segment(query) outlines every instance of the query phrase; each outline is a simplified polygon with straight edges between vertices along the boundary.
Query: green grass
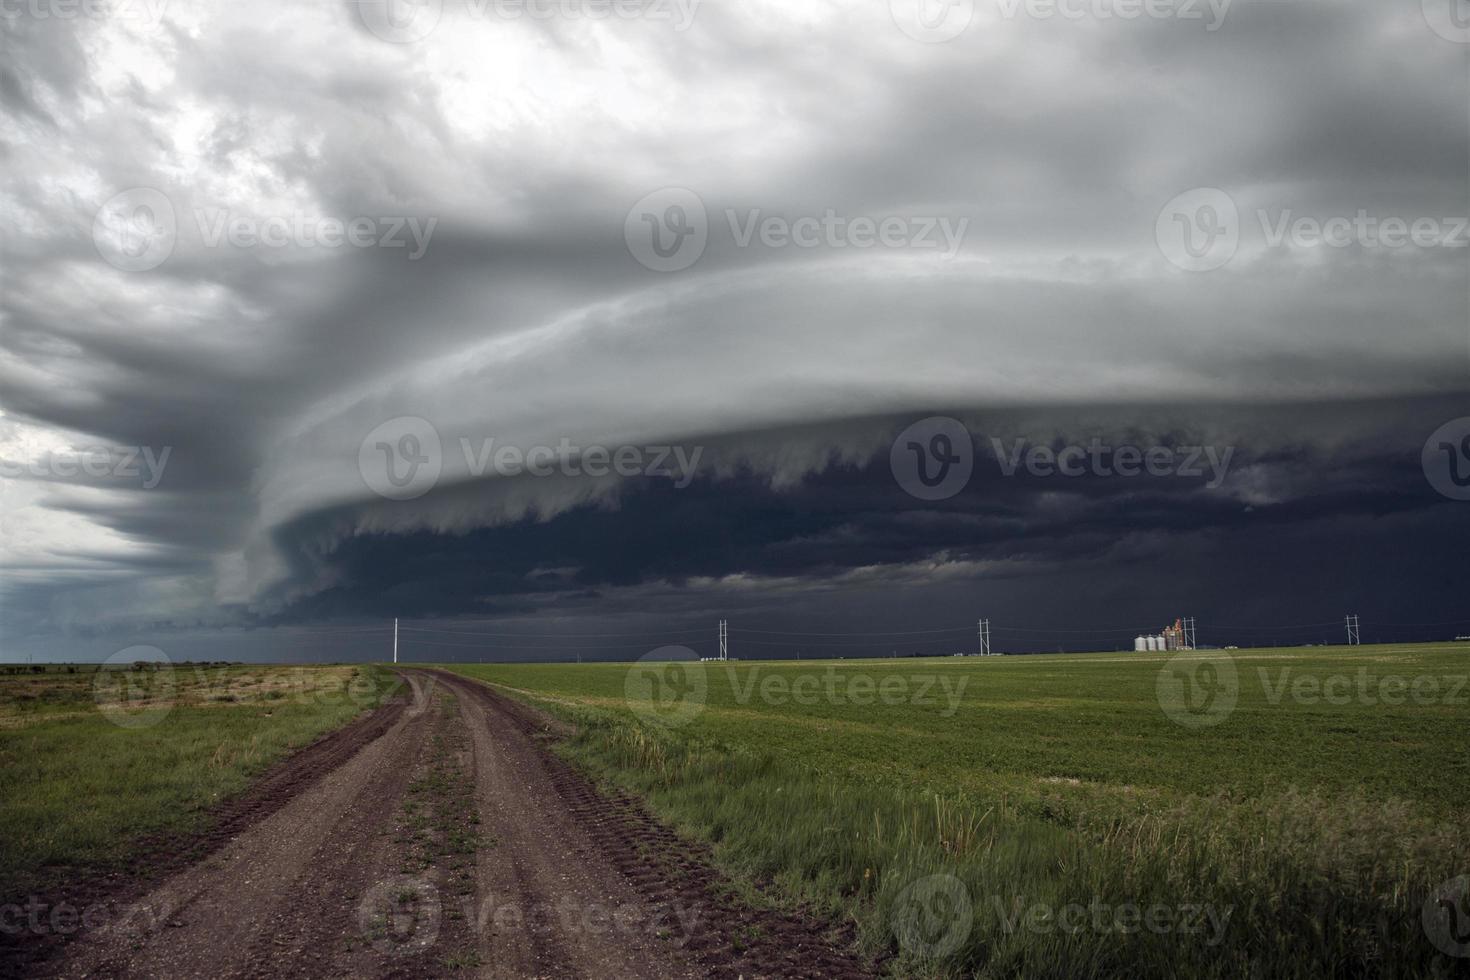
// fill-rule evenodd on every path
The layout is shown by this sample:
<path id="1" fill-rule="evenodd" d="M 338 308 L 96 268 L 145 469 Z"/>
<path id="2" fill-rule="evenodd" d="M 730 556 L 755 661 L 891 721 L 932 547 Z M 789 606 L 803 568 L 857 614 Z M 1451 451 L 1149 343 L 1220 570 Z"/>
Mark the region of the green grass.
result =
<path id="1" fill-rule="evenodd" d="M 1208 976 L 1436 976 L 1468 965 L 1441 954 L 1426 937 L 1420 912 L 1433 887 L 1470 870 L 1469 646 L 1451 645 L 1230 651 L 1237 678 L 1236 707 L 1211 727 L 1179 725 L 1160 706 L 1158 680 L 1174 671 L 1166 653 L 705 665 L 703 707 L 683 724 L 677 711 L 634 713 L 627 698 L 629 665 L 457 665 L 452 668 L 549 708 L 580 726 L 566 750 L 592 772 L 641 793 L 683 831 L 715 842 L 717 858 L 741 883 L 767 883 L 766 893 L 857 924 L 865 951 L 894 954 L 887 967 L 898 974 L 1037 977 Z M 651 688 L 636 674 L 633 692 L 661 689 L 673 706 L 700 703 L 693 664 Z M 1054 916 L 1067 905 L 1105 909 L 1070 933 Z M 1157 908 L 1153 928 L 1115 929 L 1134 909 Z M 1387 677 L 1432 678 L 1402 692 L 1379 686 Z M 853 704 L 851 683 L 870 678 L 869 703 Z M 792 682 L 813 676 L 801 689 L 809 703 L 794 703 Z"/>
<path id="2" fill-rule="evenodd" d="M 199 829 L 209 807 L 243 790 L 253 776 L 290 751 L 349 721 L 397 683 L 391 674 L 376 667 L 179 667 L 170 672 L 98 672 L 88 668 L 0 676 L 0 899 L 10 899 L 53 885 L 78 871 L 117 865 L 134 855 L 141 837 Z"/>

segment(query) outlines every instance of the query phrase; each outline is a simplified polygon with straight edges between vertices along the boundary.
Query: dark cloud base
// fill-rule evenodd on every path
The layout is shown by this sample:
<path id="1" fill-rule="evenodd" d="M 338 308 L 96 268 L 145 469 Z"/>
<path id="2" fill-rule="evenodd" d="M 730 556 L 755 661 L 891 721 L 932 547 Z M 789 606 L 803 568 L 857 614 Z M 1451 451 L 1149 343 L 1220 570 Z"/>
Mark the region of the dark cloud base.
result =
<path id="1" fill-rule="evenodd" d="M 1431 639 L 1470 631 L 1464 546 L 1470 539 L 1470 507 L 1436 494 L 1425 478 L 1412 432 L 1433 430 L 1451 403 L 1438 399 L 1403 409 L 1384 432 L 1385 406 L 1313 406 L 1256 410 L 1152 409 L 1179 422 L 1162 436 L 1120 429 L 1105 438 L 1112 444 L 1191 446 L 1189 431 L 1277 421 L 1270 448 L 1236 442 L 1225 485 L 1210 489 L 1210 476 L 1004 476 L 987 436 L 971 422 L 978 448 L 974 477 L 958 496 L 933 504 L 914 500 L 895 483 L 886 456 L 861 465 L 837 465 L 781 490 L 750 471 L 677 489 L 668 480 L 646 479 L 627 483 L 613 503 L 461 533 L 357 534 L 339 540 L 328 529 L 352 520 L 347 510 L 317 513 L 281 530 L 279 543 L 335 583 L 268 618 L 268 625 L 374 621 L 396 614 L 418 627 L 456 631 L 421 638 L 420 655 L 506 657 L 629 656 L 660 646 L 662 631 L 690 630 L 707 647 L 717 618 L 729 618 L 734 629 L 824 633 L 892 632 L 965 627 L 983 614 L 993 620 L 997 645 L 1007 650 L 1108 649 L 1130 645 L 1134 633 L 1188 614 L 1199 618 L 1203 642 L 1250 644 L 1334 641 L 1348 611 L 1362 615 L 1366 640 Z M 969 648 L 970 638 L 960 634 L 881 640 L 750 636 L 745 656 L 937 653 Z M 1052 413 L 1026 437 L 1028 445 L 1061 446 L 1061 419 L 1104 421 L 1112 411 Z M 1308 420 L 1333 418 L 1343 434 L 1332 451 L 1307 441 Z M 1009 447 L 1026 421 L 1013 416 L 994 419 Z M 566 634 L 633 634 L 571 642 Z M 1281 435 L 1294 426 L 1304 431 L 1300 447 Z"/>

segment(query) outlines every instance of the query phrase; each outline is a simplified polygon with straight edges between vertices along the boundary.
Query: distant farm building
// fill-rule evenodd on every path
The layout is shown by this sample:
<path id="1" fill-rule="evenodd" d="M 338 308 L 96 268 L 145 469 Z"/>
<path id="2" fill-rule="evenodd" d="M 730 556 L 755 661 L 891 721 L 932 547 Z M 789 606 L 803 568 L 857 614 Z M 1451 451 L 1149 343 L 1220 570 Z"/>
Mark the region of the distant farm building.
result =
<path id="1" fill-rule="evenodd" d="M 1143 652 L 1191 650 L 1195 648 L 1192 620 L 1176 619 L 1174 624 L 1163 629 L 1159 634 L 1149 635 L 1142 634 L 1135 637 L 1135 652 Z"/>

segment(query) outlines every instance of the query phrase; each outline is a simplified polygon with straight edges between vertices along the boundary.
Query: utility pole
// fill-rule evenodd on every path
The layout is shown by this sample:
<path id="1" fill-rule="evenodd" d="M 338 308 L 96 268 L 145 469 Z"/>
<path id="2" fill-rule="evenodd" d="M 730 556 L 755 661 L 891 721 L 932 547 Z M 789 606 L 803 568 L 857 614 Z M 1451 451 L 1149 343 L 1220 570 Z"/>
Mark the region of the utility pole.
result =
<path id="1" fill-rule="evenodd" d="M 398 618 L 395 616 L 394 625 L 393 650 L 393 663 L 398 664 Z"/>
<path id="2" fill-rule="evenodd" d="M 1359 618 L 1357 615 L 1348 615 L 1346 618 L 1347 639 L 1348 645 L 1360 645 L 1361 641 L 1360 637 Z"/>

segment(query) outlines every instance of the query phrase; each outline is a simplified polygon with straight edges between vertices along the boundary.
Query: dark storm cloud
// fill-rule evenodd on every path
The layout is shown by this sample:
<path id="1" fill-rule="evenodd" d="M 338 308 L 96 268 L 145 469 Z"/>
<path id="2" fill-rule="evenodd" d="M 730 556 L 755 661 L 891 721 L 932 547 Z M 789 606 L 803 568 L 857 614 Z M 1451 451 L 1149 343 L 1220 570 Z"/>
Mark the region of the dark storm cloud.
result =
<path id="1" fill-rule="evenodd" d="M 319 592 L 288 607 L 274 621 L 381 617 L 385 610 L 410 618 L 566 614 L 569 606 L 597 616 L 662 613 L 679 623 L 698 622 L 697 614 L 800 618 L 825 605 L 835 618 L 847 591 L 881 589 L 922 598 L 937 584 L 961 581 L 993 609 L 996 595 L 1013 594 L 1002 610 L 1011 625 L 1055 621 L 1064 606 L 1145 625 L 1171 602 L 1200 606 L 1227 584 L 1239 590 L 1231 604 L 1211 608 L 1216 629 L 1239 632 L 1278 623 L 1265 613 L 1281 609 L 1275 591 L 1319 564 L 1298 608 L 1299 623 L 1336 615 L 1332 589 L 1369 573 L 1395 543 L 1417 555 L 1417 572 L 1356 599 L 1380 615 L 1427 600 L 1454 605 L 1458 559 L 1443 535 L 1466 531 L 1465 515 L 1425 485 L 1418 455 L 1400 449 L 1404 438 L 1455 405 L 1438 401 L 1402 407 L 1336 405 L 1296 411 L 1300 441 L 1266 449 L 1230 444 L 1243 436 L 1261 448 L 1260 429 L 1280 424 L 1282 408 L 1097 409 L 1084 428 L 1060 414 L 997 412 L 976 420 L 977 471 L 964 493 L 938 504 L 917 502 L 896 486 L 885 458 L 829 467 L 784 490 L 749 469 L 677 490 L 667 480 L 630 481 L 608 506 L 576 508 L 542 520 L 535 515 L 452 534 L 340 534 L 361 521 L 339 510 L 305 518 L 281 532 L 300 552 L 295 582 L 312 570 L 324 584 Z M 1102 431 L 1112 446 L 1193 448 L 1204 437 L 1223 468 L 1157 478 L 1006 470 L 1006 458 L 1024 448 L 1080 446 Z M 1048 581 L 1089 569 L 1100 581 L 1132 583 L 1175 576 L 1157 591 L 1106 598 L 1058 595 Z M 763 433 L 770 444 L 851 441 L 851 433 Z M 473 483 L 446 492 L 462 508 L 487 488 Z M 1052 636 L 1011 638 L 1016 649 L 1032 649 Z M 483 653 L 508 652 L 493 638 L 481 641 Z M 1140 420 L 1173 417 L 1162 431 Z M 537 631 L 535 617 L 519 629 Z M 537 650 L 531 640 L 513 649 Z M 1041 590 L 1028 598 L 1017 587 Z"/>
<path id="2" fill-rule="evenodd" d="M 996 561 L 1017 581 L 1063 577 L 1172 540 L 1179 551 L 1256 540 L 1263 526 L 1333 539 L 1387 519 L 1420 536 L 1446 519 L 1413 462 L 1424 439 L 1470 390 L 1467 249 L 1270 248 L 1255 214 L 1465 216 L 1470 157 L 1466 49 L 1434 34 L 1417 5 L 1320 3 L 1234 3 L 1217 31 L 1173 21 L 1068 22 L 1002 17 L 984 3 L 965 35 L 924 45 L 898 31 L 883 3 L 852 10 L 707 5 L 686 32 L 665 24 L 477 19 L 450 3 L 440 28 L 416 44 L 384 43 L 349 3 L 279 10 L 171 2 L 158 22 L 9 18 L 4 63 L 6 277 L 0 343 L 0 460 L 28 460 L 96 444 L 172 452 L 159 485 L 48 474 L 3 479 L 5 623 L 14 631 L 112 630 L 126 624 L 241 625 L 382 614 L 378 602 L 443 614 L 575 608 L 590 616 L 652 600 L 671 610 L 799 596 L 811 609 L 885 576 L 938 606 Z M 1207 493 L 1186 483 L 1002 480 L 978 500 L 924 510 L 895 505 L 883 469 L 896 418 L 940 409 L 975 421 L 1028 406 L 1041 414 L 1004 423 L 1038 440 L 1167 436 L 1179 419 L 1238 449 L 1237 481 Z M 684 491 L 613 479 L 475 480 L 450 466 L 442 486 L 416 501 L 385 501 L 365 487 L 358 456 L 368 432 L 400 415 L 430 419 L 452 450 L 460 436 L 522 445 L 692 443 L 710 447 L 710 469 Z M 824 214 L 965 221 L 954 259 L 918 250 L 740 247 L 731 222 Z M 385 248 L 242 247 L 209 243 L 218 214 L 253 222 L 288 216 L 435 221 L 422 258 Z M 1222 270 L 1185 274 L 1159 249 L 1154 219 L 1175 193 L 1209 185 L 1226 189 L 1241 211 L 1240 252 Z M 667 276 L 642 267 L 623 241 L 630 206 L 669 185 L 695 190 L 709 213 L 709 247 L 693 267 Z M 109 197 L 136 186 L 161 191 L 179 220 L 171 255 L 155 269 L 127 273 L 103 261 L 93 220 Z M 1297 406 L 1342 405 L 1372 446 Z M 1189 403 L 1277 406 L 1259 416 L 1191 411 Z"/>

